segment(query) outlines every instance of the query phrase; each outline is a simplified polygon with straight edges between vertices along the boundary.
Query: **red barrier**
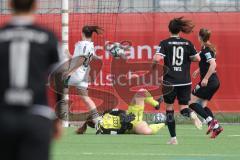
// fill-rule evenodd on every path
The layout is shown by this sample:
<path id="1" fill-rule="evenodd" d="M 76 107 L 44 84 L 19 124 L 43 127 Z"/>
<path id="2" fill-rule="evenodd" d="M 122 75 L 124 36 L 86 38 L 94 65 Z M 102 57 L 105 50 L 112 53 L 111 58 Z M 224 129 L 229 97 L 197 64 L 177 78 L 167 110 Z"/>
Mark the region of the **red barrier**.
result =
<path id="1" fill-rule="evenodd" d="M 140 13 L 131 14 L 127 13 L 119 14 L 114 22 L 110 22 L 110 16 L 97 15 L 102 17 L 99 24 L 105 28 L 105 34 L 99 38 L 95 37 L 97 48 L 104 45 L 104 40 L 112 40 L 116 37 L 117 40 L 131 40 L 133 43 L 133 47 L 130 52 L 131 54 L 131 58 L 135 61 L 141 61 L 146 60 L 150 61 L 155 51 L 154 46 L 158 45 L 161 40 L 168 37 L 169 35 L 167 27 L 169 20 L 175 17 L 184 16 L 187 18 L 192 19 L 196 26 L 195 31 L 190 35 L 182 35 L 182 36 L 191 40 L 199 51 L 200 47 L 197 38 L 197 32 L 202 27 L 208 28 L 213 31 L 211 40 L 216 46 L 218 50 L 217 61 L 217 69 L 221 82 L 221 88 L 209 105 L 211 107 L 216 111 L 223 112 L 240 112 L 240 86 L 238 83 L 240 80 L 239 72 L 240 68 L 239 60 L 240 56 L 238 52 L 240 49 L 238 42 L 240 35 L 240 13 L 234 13 Z M 81 38 L 81 27 L 87 22 L 92 21 L 91 23 L 97 23 L 97 18 L 94 22 L 92 19 L 91 14 L 72 14 L 70 17 L 70 51 L 73 52 L 74 44 Z M 38 22 L 54 30 L 60 37 L 61 19 L 59 15 L 50 14 L 52 15 L 38 15 Z M 98 50 L 98 55 L 103 55 L 104 61 L 104 66 L 102 72 L 104 86 L 98 88 L 113 92 L 112 87 L 107 85 L 108 81 L 105 77 L 110 73 L 110 65 L 111 59 L 104 51 Z M 77 99 L 77 103 L 74 104 L 74 110 L 79 110 L 81 104 L 76 96 L 72 96 L 71 99 Z M 9 18 L 3 15 L 0 15 L 0 23 L 4 22 Z M 120 105 L 118 106 L 126 108 L 126 104 L 120 100 Z M 153 111 L 150 107 L 146 107 L 148 111 Z M 198 66 L 194 63 L 193 69 Z M 193 80 L 194 84 L 196 84 L 197 80 Z M 107 96 L 104 100 L 108 100 Z"/>

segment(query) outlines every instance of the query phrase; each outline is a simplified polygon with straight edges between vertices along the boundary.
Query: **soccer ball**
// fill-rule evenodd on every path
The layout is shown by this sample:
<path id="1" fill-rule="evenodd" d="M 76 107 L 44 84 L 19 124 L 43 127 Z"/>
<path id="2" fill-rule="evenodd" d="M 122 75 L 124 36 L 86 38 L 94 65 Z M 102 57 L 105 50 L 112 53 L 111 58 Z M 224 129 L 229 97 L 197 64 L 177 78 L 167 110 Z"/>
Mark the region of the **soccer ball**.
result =
<path id="1" fill-rule="evenodd" d="M 124 55 L 124 50 L 121 48 L 117 46 L 113 46 L 111 50 L 110 49 L 110 53 L 114 56 L 112 57 L 121 57 L 119 56 Z"/>
<path id="2" fill-rule="evenodd" d="M 162 113 L 156 113 L 155 115 L 154 113 L 153 120 L 153 121 L 155 124 L 160 123 L 165 123 L 166 119 L 166 116 Z"/>
<path id="3" fill-rule="evenodd" d="M 124 47 L 124 42 L 113 42 L 107 41 L 105 47 L 106 50 L 110 53 L 111 53 L 112 56 L 116 58 L 120 57 L 125 55 L 125 50 L 127 49 L 128 45 L 127 48 L 125 45 Z"/>

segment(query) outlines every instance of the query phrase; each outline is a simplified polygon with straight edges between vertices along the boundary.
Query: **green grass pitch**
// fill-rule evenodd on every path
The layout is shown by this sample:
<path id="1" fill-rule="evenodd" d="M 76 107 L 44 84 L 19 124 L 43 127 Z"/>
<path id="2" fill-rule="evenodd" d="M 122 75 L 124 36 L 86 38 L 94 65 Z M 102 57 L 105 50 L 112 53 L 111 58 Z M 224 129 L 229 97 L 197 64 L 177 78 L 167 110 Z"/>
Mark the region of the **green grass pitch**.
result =
<path id="1" fill-rule="evenodd" d="M 240 160 L 240 125 L 223 125 L 224 131 L 216 140 L 212 140 L 205 135 L 206 127 L 201 131 L 195 129 L 193 125 L 178 125 L 177 128 L 178 139 L 179 145 L 166 145 L 166 143 L 169 139 L 168 131 L 166 127 L 160 131 L 157 135 L 148 136 L 138 135 L 95 135 L 93 130 L 89 129 L 86 135 L 76 135 L 74 132 L 76 128 L 69 128 L 65 129 L 64 134 L 61 140 L 54 143 L 52 150 L 52 159 L 55 160 Z"/>

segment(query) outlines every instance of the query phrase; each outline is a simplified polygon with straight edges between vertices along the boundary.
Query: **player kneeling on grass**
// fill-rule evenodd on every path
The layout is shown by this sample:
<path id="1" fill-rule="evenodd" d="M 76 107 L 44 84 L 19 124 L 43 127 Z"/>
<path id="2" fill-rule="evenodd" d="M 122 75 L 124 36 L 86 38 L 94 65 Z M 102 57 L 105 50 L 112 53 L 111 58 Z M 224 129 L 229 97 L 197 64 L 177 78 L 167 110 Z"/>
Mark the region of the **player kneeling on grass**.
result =
<path id="1" fill-rule="evenodd" d="M 100 124 L 99 129 L 96 134 L 136 134 L 149 135 L 156 134 L 159 130 L 165 126 L 165 124 L 164 123 L 154 124 L 149 125 L 146 121 L 143 121 L 144 107 L 145 103 L 147 103 L 151 105 L 157 109 L 159 109 L 159 102 L 153 99 L 151 95 L 148 91 L 144 89 L 140 89 L 134 97 L 130 105 L 129 106 L 127 111 L 125 111 L 117 109 L 113 109 L 104 113 L 102 117 L 103 117 L 102 123 Z M 88 122 L 85 122 L 82 128 L 82 133 L 86 132 L 87 126 L 93 127 L 92 122 L 90 121 L 86 121 Z"/>

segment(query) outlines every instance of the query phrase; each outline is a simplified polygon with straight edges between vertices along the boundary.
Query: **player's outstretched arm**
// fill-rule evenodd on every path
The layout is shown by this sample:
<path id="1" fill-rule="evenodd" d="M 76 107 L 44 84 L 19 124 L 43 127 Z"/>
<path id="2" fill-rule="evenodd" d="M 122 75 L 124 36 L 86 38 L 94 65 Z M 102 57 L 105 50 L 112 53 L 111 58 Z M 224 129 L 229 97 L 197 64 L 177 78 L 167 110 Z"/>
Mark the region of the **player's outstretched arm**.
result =
<path id="1" fill-rule="evenodd" d="M 70 65 L 68 70 L 63 73 L 63 79 L 66 79 L 68 77 L 74 72 L 82 65 L 85 60 L 85 57 L 79 56 L 80 57 L 72 58 L 70 64 Z"/>

